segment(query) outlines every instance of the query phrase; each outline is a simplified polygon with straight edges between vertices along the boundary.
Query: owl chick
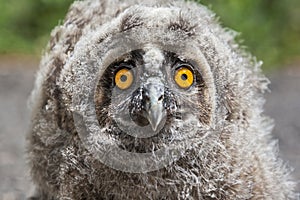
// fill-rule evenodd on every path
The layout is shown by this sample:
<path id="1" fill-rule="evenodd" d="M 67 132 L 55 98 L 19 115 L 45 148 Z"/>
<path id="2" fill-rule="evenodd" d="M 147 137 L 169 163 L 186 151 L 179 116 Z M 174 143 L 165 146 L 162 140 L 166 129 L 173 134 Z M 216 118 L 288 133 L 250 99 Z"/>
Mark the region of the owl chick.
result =
<path id="1" fill-rule="evenodd" d="M 75 1 L 62 24 L 54 29 L 46 52 L 42 59 L 30 101 L 32 109 L 32 122 L 28 139 L 28 157 L 33 182 L 36 186 L 36 199 L 217 199 L 295 199 L 293 190 L 295 183 L 290 179 L 289 170 L 277 156 L 277 145 L 270 135 L 273 125 L 272 120 L 263 115 L 264 93 L 267 89 L 268 81 L 261 73 L 260 64 L 234 42 L 234 32 L 220 26 L 213 13 L 203 6 L 192 2 L 179 1 L 101 0 Z"/>

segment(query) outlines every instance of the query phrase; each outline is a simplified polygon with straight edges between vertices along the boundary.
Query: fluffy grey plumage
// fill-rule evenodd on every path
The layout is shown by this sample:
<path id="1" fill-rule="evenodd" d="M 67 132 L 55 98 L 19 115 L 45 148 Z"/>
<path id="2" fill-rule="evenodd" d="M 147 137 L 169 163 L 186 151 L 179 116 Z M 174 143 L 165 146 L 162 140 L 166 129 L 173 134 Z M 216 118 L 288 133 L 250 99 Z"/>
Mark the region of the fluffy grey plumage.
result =
<path id="1" fill-rule="evenodd" d="M 74 2 L 63 24 L 54 29 L 47 51 L 42 59 L 31 99 L 32 111 L 32 124 L 28 140 L 28 154 L 32 177 L 37 187 L 37 198 L 43 199 L 292 199 L 296 197 L 293 192 L 294 182 L 290 181 L 289 171 L 277 156 L 277 144 L 271 139 L 272 121 L 263 115 L 264 93 L 267 89 L 268 81 L 261 73 L 260 64 L 252 56 L 242 50 L 234 41 L 234 32 L 223 29 L 218 23 L 213 13 L 202 6 L 192 2 L 174 1 L 149 1 L 129 0 L 125 2 L 120 0 L 88 0 Z M 136 173 L 113 169 L 96 156 L 102 147 L 103 141 L 108 141 L 129 152 L 139 153 L 152 152 L 169 145 L 186 145 L 179 158 L 159 169 Z M 74 113 L 81 112 L 86 114 L 85 110 L 93 101 L 100 133 L 92 125 L 87 128 L 91 131 L 84 137 L 78 133 L 77 121 L 74 117 Z M 126 93 L 115 89 L 114 77 L 118 68 L 123 65 L 133 71 L 135 87 L 129 88 Z M 177 67 L 187 66 L 193 74 L 194 84 L 188 88 L 181 88 L 174 82 L 172 73 L 176 73 Z M 160 116 L 166 120 L 162 125 L 155 115 L 152 119 L 143 112 L 151 108 L 143 108 L 145 98 L 153 98 L 147 92 L 159 96 L 157 105 L 163 109 Z M 121 130 L 122 126 L 133 130 L 151 125 L 153 130 L 159 129 L 151 138 L 136 138 Z M 96 90 L 92 101 L 84 101 L 89 97 L 86 91 Z M 95 89 L 91 85 L 93 80 L 98 80 Z"/>

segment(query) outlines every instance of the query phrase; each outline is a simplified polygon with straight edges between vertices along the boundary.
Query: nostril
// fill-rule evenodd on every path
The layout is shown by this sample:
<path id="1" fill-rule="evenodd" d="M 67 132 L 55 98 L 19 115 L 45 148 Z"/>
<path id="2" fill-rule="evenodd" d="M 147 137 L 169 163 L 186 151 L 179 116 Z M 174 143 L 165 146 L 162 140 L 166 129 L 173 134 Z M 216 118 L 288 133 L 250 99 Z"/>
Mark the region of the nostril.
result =
<path id="1" fill-rule="evenodd" d="M 163 99 L 163 95 L 161 95 L 158 99 L 158 101 L 162 101 Z"/>

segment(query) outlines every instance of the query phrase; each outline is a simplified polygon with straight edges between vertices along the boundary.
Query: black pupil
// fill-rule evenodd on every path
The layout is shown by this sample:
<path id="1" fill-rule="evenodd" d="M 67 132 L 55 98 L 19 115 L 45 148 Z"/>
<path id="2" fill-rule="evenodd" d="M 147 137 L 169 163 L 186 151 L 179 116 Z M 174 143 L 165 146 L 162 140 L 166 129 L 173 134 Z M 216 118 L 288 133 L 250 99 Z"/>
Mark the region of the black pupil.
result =
<path id="1" fill-rule="evenodd" d="M 182 74 L 181 77 L 181 79 L 185 81 L 186 79 L 187 81 L 187 77 L 188 78 L 186 74 Z"/>
<path id="2" fill-rule="evenodd" d="M 120 78 L 120 79 L 122 82 L 126 82 L 127 80 L 127 76 L 126 75 L 122 75 Z"/>

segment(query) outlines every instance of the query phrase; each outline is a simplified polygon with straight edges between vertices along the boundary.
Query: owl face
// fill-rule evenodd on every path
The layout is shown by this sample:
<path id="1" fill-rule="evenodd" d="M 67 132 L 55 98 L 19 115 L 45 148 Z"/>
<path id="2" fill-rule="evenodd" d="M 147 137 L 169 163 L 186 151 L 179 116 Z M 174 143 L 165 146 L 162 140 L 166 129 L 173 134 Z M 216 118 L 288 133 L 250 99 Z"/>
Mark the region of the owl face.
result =
<path id="1" fill-rule="evenodd" d="M 186 59 L 172 52 L 164 51 L 157 47 L 151 45 L 141 49 L 132 51 L 123 55 L 107 67 L 99 81 L 95 96 L 96 108 L 99 123 L 103 128 L 107 127 L 107 133 L 115 138 L 118 144 L 121 148 L 130 152 L 144 153 L 159 149 L 163 146 L 172 143 L 173 140 L 181 140 L 191 133 L 191 128 L 195 130 L 202 126 L 208 125 L 210 103 L 206 101 L 207 87 L 204 81 L 200 70 L 195 61 Z"/>

